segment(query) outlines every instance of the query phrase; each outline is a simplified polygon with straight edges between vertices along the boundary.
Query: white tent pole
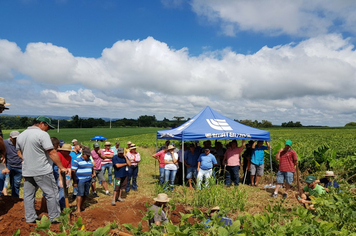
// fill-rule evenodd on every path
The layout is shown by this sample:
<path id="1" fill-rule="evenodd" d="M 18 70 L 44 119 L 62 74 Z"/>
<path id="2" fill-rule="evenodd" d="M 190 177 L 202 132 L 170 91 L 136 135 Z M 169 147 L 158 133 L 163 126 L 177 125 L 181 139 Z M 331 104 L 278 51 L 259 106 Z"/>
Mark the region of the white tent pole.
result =
<path id="1" fill-rule="evenodd" d="M 269 149 L 270 159 L 271 173 L 271 187 L 273 184 L 273 171 L 272 164 L 271 149 L 271 144 L 268 146 L 270 146 Z"/>

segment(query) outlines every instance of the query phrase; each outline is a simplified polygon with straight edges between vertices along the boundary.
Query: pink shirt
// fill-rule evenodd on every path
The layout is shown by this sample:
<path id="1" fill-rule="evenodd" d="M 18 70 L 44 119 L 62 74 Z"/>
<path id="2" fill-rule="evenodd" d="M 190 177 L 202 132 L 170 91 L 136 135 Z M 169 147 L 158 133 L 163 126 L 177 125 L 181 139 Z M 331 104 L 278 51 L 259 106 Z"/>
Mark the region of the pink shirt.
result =
<path id="1" fill-rule="evenodd" d="M 92 150 L 91 153 L 91 155 L 94 161 L 96 166 L 95 165 L 94 170 L 100 170 L 101 168 L 101 164 L 102 160 L 100 156 L 99 158 L 99 155 L 94 151 L 96 150 Z"/>
<path id="2" fill-rule="evenodd" d="M 165 155 L 165 151 L 163 150 L 155 154 L 155 156 L 159 157 L 159 167 L 165 167 L 164 159 Z"/>
<path id="3" fill-rule="evenodd" d="M 128 152 L 126 155 L 127 158 L 131 161 L 131 165 L 138 165 L 138 164 L 140 161 L 141 160 L 140 155 L 138 152 L 134 153 Z"/>
<path id="4" fill-rule="evenodd" d="M 225 152 L 225 156 L 227 159 L 227 166 L 239 166 L 240 164 L 240 155 L 243 150 L 243 148 L 242 147 L 238 147 L 233 149 L 231 148 L 230 148 Z"/>
<path id="5" fill-rule="evenodd" d="M 101 152 L 102 156 L 107 155 L 113 155 L 114 153 L 113 151 L 109 149 L 110 150 L 102 149 Z M 112 164 L 112 159 L 102 159 L 101 165 L 102 163 L 102 165 L 107 164 Z"/>

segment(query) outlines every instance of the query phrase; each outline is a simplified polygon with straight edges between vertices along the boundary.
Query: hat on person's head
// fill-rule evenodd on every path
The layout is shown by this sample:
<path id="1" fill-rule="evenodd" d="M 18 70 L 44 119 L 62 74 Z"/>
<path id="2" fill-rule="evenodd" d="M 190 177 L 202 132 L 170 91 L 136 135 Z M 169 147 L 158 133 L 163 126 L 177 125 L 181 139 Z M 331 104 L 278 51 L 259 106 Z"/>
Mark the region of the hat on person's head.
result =
<path id="1" fill-rule="evenodd" d="M 334 177 L 335 175 L 333 171 L 326 171 L 325 174 L 326 177 Z"/>
<path id="2" fill-rule="evenodd" d="M 128 140 L 127 145 L 131 145 L 132 143 L 133 142 L 129 141 Z"/>
<path id="3" fill-rule="evenodd" d="M 169 202 L 170 200 L 170 198 L 168 198 L 168 195 L 164 193 L 159 193 L 161 194 L 158 194 L 157 198 L 152 198 L 157 202 Z"/>
<path id="4" fill-rule="evenodd" d="M 87 155 L 89 158 L 91 155 L 90 148 L 88 146 L 84 146 L 82 150 L 82 154 L 85 155 Z"/>
<path id="5" fill-rule="evenodd" d="M 311 183 L 315 181 L 317 179 L 313 176 L 307 176 L 305 180 L 306 183 Z"/>
<path id="6" fill-rule="evenodd" d="M 119 154 L 122 153 L 120 154 L 124 153 L 124 148 L 120 147 L 117 149 L 117 153 Z"/>
<path id="7" fill-rule="evenodd" d="M 7 106 L 12 105 L 10 103 L 6 103 L 4 98 L 0 97 L 0 107 L 4 109 L 10 109 L 5 106 Z"/>
<path id="8" fill-rule="evenodd" d="M 65 142 L 63 141 L 65 140 L 60 140 L 59 146 L 62 147 Z"/>
<path id="9" fill-rule="evenodd" d="M 51 125 L 51 119 L 47 117 L 43 116 L 38 116 L 36 119 L 36 121 L 44 122 L 45 123 L 49 126 L 50 129 L 55 129 L 55 127 Z"/>
<path id="10" fill-rule="evenodd" d="M 219 206 L 216 206 L 212 208 L 211 211 L 219 211 L 220 210 Z"/>
<path id="11" fill-rule="evenodd" d="M 74 139 L 70 142 L 73 143 L 79 141 L 76 139 Z"/>
<path id="12" fill-rule="evenodd" d="M 20 134 L 19 131 L 11 131 L 10 133 L 10 137 L 13 138 L 17 138 L 19 135 Z"/>
<path id="13" fill-rule="evenodd" d="M 204 151 L 210 151 L 210 148 L 206 147 L 208 148 L 204 148 Z"/>
<path id="14" fill-rule="evenodd" d="M 136 149 L 136 145 L 132 143 L 130 147 L 130 150 L 135 149 Z"/>
<path id="15" fill-rule="evenodd" d="M 111 143 L 109 142 L 105 142 L 104 146 L 109 146 L 110 145 L 111 147 Z"/>
<path id="16" fill-rule="evenodd" d="M 58 148 L 59 151 L 72 151 L 71 145 L 69 144 L 63 144 L 62 147 Z"/>
<path id="17" fill-rule="evenodd" d="M 169 150 L 174 149 L 176 148 L 172 145 L 169 145 L 167 148 Z"/>
<path id="18" fill-rule="evenodd" d="M 287 145 L 291 147 L 292 145 L 292 141 L 291 140 L 287 140 L 285 143 L 285 145 Z"/>
<path id="19" fill-rule="evenodd" d="M 95 148 L 99 148 L 98 147 L 100 148 L 100 144 L 96 142 L 96 143 L 93 144 L 94 149 Z"/>

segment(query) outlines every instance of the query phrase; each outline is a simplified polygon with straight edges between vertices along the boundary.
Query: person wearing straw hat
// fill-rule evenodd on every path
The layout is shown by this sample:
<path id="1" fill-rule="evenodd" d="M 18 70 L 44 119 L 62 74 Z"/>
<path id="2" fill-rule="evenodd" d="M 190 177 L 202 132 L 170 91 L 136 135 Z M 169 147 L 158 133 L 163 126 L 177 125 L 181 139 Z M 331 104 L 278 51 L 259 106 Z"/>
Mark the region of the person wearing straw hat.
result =
<path id="1" fill-rule="evenodd" d="M 56 218 L 60 216 L 60 209 L 58 195 L 58 188 L 53 173 L 52 163 L 54 162 L 58 167 L 60 171 L 58 172 L 64 172 L 65 174 L 69 174 L 68 169 L 64 168 L 56 151 L 54 148 L 47 130 L 55 128 L 51 124 L 51 118 L 40 116 L 34 119 L 33 125 L 29 127 L 17 137 L 16 149 L 18 150 L 20 158 L 22 154 L 23 160 L 22 173 L 25 179 L 24 184 L 24 194 L 25 216 L 27 223 L 35 223 L 38 218 L 34 205 L 36 192 L 39 187 L 46 194 L 48 213 L 51 222 L 57 223 Z"/>
<path id="2" fill-rule="evenodd" d="M 292 144 L 292 140 L 288 140 L 285 142 L 285 146 L 284 148 L 279 150 L 276 155 L 276 160 L 279 161 L 279 169 L 277 173 L 277 184 L 274 193 L 270 196 L 275 198 L 278 197 L 278 191 L 281 185 L 285 182 L 286 182 L 286 189 L 284 195 L 283 193 L 283 198 L 287 198 L 288 196 L 288 192 L 293 181 L 294 172 L 296 171 L 296 167 L 298 162 L 298 158 L 296 153 L 295 151 L 291 149 Z"/>
<path id="3" fill-rule="evenodd" d="M 224 222 L 223 226 L 228 225 L 232 225 L 233 223 L 232 219 L 228 217 L 224 216 L 223 217 L 220 213 L 220 208 L 219 206 L 215 206 L 210 210 L 210 214 L 208 211 L 209 219 L 202 223 L 206 226 L 204 227 L 208 228 L 211 227 L 211 222 L 214 215 L 215 214 L 217 214 L 219 217 L 221 219 L 219 220 Z"/>
<path id="4" fill-rule="evenodd" d="M 164 158 L 165 164 L 165 190 L 169 189 L 168 188 L 168 185 L 170 185 L 170 190 L 172 191 L 174 190 L 174 186 L 175 178 L 177 172 L 178 166 L 178 154 L 174 152 L 175 148 L 173 145 L 169 145 L 167 149 L 167 151 Z"/>
<path id="5" fill-rule="evenodd" d="M 111 147 L 111 143 L 109 142 L 105 142 L 104 147 L 105 147 L 102 151 L 102 163 L 101 161 L 103 174 L 105 177 L 105 173 L 107 170 L 108 174 L 108 183 L 112 186 L 113 186 L 113 182 L 112 175 L 113 171 L 112 157 L 114 156 L 114 152 L 110 149 Z M 101 184 L 100 180 L 99 183 L 100 184 Z"/>
<path id="6" fill-rule="evenodd" d="M 155 198 L 154 199 L 155 203 L 149 208 L 150 211 L 154 211 L 154 215 L 153 218 L 149 219 L 149 226 L 151 227 L 152 224 L 159 225 L 163 224 L 168 223 L 168 219 L 166 215 L 165 208 L 170 199 L 167 194 L 163 193 L 159 193 L 157 197 Z"/>
<path id="7" fill-rule="evenodd" d="M 325 175 L 325 177 L 318 180 L 317 183 L 321 183 L 325 185 L 324 186 L 327 190 L 328 191 L 327 187 L 328 188 L 331 187 L 335 188 L 339 188 L 339 185 L 336 180 L 334 180 L 332 179 L 336 176 L 333 171 L 326 171 L 324 177 Z"/>
<path id="8" fill-rule="evenodd" d="M 136 151 L 136 145 L 132 143 L 130 147 L 130 153 L 129 151 L 126 155 L 126 157 L 130 160 L 131 164 L 128 168 L 129 176 L 128 174 L 128 179 L 126 189 L 127 194 L 130 190 L 131 186 L 131 178 L 132 180 L 132 187 L 133 191 L 137 191 L 138 190 L 137 181 L 138 172 L 139 170 L 138 165 L 141 160 L 140 154 L 137 152 Z"/>

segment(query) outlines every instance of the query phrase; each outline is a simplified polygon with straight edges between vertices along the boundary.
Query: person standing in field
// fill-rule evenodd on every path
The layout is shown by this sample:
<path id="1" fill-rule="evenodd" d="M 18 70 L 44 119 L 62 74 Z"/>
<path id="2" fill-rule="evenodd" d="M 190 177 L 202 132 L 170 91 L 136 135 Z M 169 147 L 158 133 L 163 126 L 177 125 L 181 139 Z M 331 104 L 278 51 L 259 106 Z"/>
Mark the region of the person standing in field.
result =
<path id="1" fill-rule="evenodd" d="M 129 175 L 128 169 L 131 165 L 131 161 L 126 157 L 124 155 L 124 149 L 120 146 L 117 150 L 117 155 L 114 155 L 113 160 L 112 158 L 114 169 L 114 176 L 115 174 L 114 186 L 113 199 L 111 205 L 114 206 L 116 205 L 116 201 L 123 202 L 125 201 L 121 198 L 122 190 L 126 189 L 127 183 L 127 179 L 128 173 Z"/>
<path id="2" fill-rule="evenodd" d="M 168 185 L 170 185 L 170 190 L 172 191 L 174 190 L 174 186 L 175 178 L 177 172 L 178 166 L 178 154 L 175 152 L 174 151 L 175 147 L 173 145 L 169 145 L 167 149 L 167 151 L 164 158 L 165 164 L 165 190 L 169 189 L 168 188 Z"/>
<path id="3" fill-rule="evenodd" d="M 159 164 L 159 170 L 160 176 L 159 180 L 161 185 L 165 184 L 164 183 L 165 167 L 165 165 L 164 158 L 167 151 L 167 146 L 165 146 L 164 149 L 152 155 L 152 157 L 158 160 Z"/>
<path id="4" fill-rule="evenodd" d="M 74 146 L 72 146 L 72 151 L 70 152 L 71 160 L 71 164 L 72 166 L 75 159 L 76 161 L 76 159 L 81 157 L 82 155 L 81 151 L 82 149 L 82 144 L 80 143 L 75 139 L 73 141 L 72 139 L 72 144 L 73 142 Z M 77 190 L 76 188 L 73 188 L 73 198 L 77 197 L 76 196 Z M 74 183 L 74 178 L 73 180 L 73 185 Z M 62 147 L 64 145 L 63 143 Z"/>
<path id="5" fill-rule="evenodd" d="M 132 143 L 133 142 L 129 141 L 127 142 L 127 146 L 124 150 L 124 155 L 125 157 L 127 153 L 130 152 L 130 148 Z"/>
<path id="6" fill-rule="evenodd" d="M 117 155 L 117 151 L 120 146 L 120 142 L 116 142 L 115 145 L 110 148 L 111 151 L 112 149 L 114 156 Z"/>
<path id="7" fill-rule="evenodd" d="M 94 149 L 91 151 L 91 155 L 94 162 L 93 164 L 94 166 L 93 168 L 95 172 L 95 176 L 92 179 L 92 183 L 93 194 L 92 192 L 93 197 L 98 197 L 98 195 L 96 192 L 96 177 L 100 181 L 105 191 L 105 194 L 109 196 L 111 195 L 108 189 L 107 183 L 104 177 L 102 169 L 102 163 L 101 165 L 102 159 L 102 154 L 99 143 L 94 143 L 93 146 Z"/>
<path id="8" fill-rule="evenodd" d="M 71 172 L 72 158 L 70 154 L 72 149 L 70 144 L 63 144 L 62 147 L 57 149 L 59 151 L 58 154 L 60 158 L 61 162 L 65 169 L 66 167 L 70 173 Z M 67 188 L 70 181 L 71 175 L 66 176 L 66 179 L 63 179 L 59 172 L 58 174 L 59 174 L 58 184 L 59 190 L 59 201 L 61 209 L 64 209 L 65 207 L 65 199 L 64 190 L 63 186 L 64 186 L 63 182 L 66 181 L 67 185 L 66 183 Z M 67 180 L 68 177 L 68 182 Z"/>
<path id="9" fill-rule="evenodd" d="M 19 198 L 19 194 L 22 177 L 22 158 L 18 156 L 17 150 L 16 149 L 16 145 L 17 137 L 21 134 L 17 131 L 14 131 L 10 132 L 10 137 L 4 141 L 4 143 L 6 147 L 6 166 L 8 170 L 4 172 L 9 172 L 11 189 L 11 193 L 12 197 L 16 197 Z"/>
<path id="10" fill-rule="evenodd" d="M 5 168 L 6 162 L 5 164 L 6 149 L 3 138 L 3 134 L 1 128 L 1 124 L 0 126 L 0 156 L 1 168 L 5 169 Z M 5 102 L 5 99 L 1 97 L 0 98 L 0 115 L 4 110 L 8 110 L 9 108 L 5 106 L 9 106 L 10 104 Z M 6 173 L 1 171 L 0 174 L 0 185 L 1 189 L 0 190 L 0 195 L 3 188 L 4 183 L 5 179 L 5 175 Z M 2 188 L 1 186 L 2 184 Z"/>
<path id="11" fill-rule="evenodd" d="M 187 172 L 186 177 L 188 180 L 190 190 L 191 189 L 193 189 L 192 182 L 192 180 L 193 178 L 196 184 L 196 179 L 198 174 L 197 167 L 198 163 L 198 159 L 200 155 L 200 149 L 201 149 L 198 145 L 197 148 L 194 144 L 190 144 L 189 146 L 189 150 L 186 152 L 185 161 L 185 165 L 187 168 Z"/>
<path id="12" fill-rule="evenodd" d="M 230 148 L 226 150 L 223 161 L 224 166 L 226 163 L 226 174 L 225 185 L 227 186 L 231 186 L 231 182 L 233 181 L 234 185 L 237 186 L 239 185 L 239 177 L 240 159 L 240 155 L 243 150 L 245 147 L 245 140 L 242 140 L 242 146 L 238 147 L 236 142 L 238 141 L 234 140 L 231 142 L 231 146 Z"/>
<path id="13" fill-rule="evenodd" d="M 276 160 L 279 161 L 279 169 L 277 173 L 277 184 L 274 193 L 272 193 L 271 197 L 278 197 L 278 191 L 281 185 L 285 182 L 286 182 L 286 190 L 284 194 L 283 193 L 283 198 L 287 198 L 288 196 L 288 192 L 293 181 L 293 177 L 295 170 L 295 166 L 297 166 L 298 159 L 297 155 L 295 151 L 291 149 L 292 144 L 292 140 L 288 140 L 285 142 L 285 146 L 284 148 L 279 150 L 276 155 Z"/>
<path id="14" fill-rule="evenodd" d="M 246 146 L 246 148 L 243 154 L 242 153 L 243 161 L 243 172 L 244 176 L 243 178 L 245 182 L 245 184 L 249 185 L 251 184 L 250 179 L 251 174 L 250 171 L 251 160 L 252 152 L 252 148 L 253 142 L 251 139 Z"/>
<path id="15" fill-rule="evenodd" d="M 114 154 L 112 150 L 110 149 L 111 145 L 111 143 L 109 142 L 105 142 L 105 147 L 102 151 L 102 160 L 101 165 L 102 163 L 102 169 L 104 177 L 105 177 L 105 173 L 107 169 L 108 173 L 108 183 L 113 186 L 112 175 L 112 169 L 113 167 L 112 162 L 112 158 Z M 100 184 L 101 184 L 100 180 L 99 183 Z"/>
<path id="16" fill-rule="evenodd" d="M 270 145 L 268 141 L 265 141 L 267 146 L 263 146 L 263 141 L 258 141 L 256 145 L 256 140 L 252 145 L 252 153 L 250 170 L 251 174 L 251 185 L 257 187 L 260 179 L 264 172 L 264 150 L 270 149 Z M 256 179 L 255 181 L 255 176 L 257 173 Z"/>
<path id="17" fill-rule="evenodd" d="M 76 212 L 78 213 L 84 210 L 84 203 L 86 199 L 89 194 L 90 187 L 92 178 L 95 176 L 95 172 L 93 168 L 93 164 L 90 158 L 91 153 L 89 147 L 84 147 L 83 152 L 81 157 L 74 160 L 72 168 L 73 172 L 73 179 L 75 179 L 75 187 L 77 187 L 78 191 L 76 200 L 77 202 L 77 210 Z"/>
<path id="18" fill-rule="evenodd" d="M 52 144 L 50 137 L 47 132 L 50 129 L 55 129 L 51 124 L 51 121 L 48 117 L 40 116 L 34 119 L 33 126 L 29 127 L 18 136 L 16 146 L 19 153 L 18 155 L 23 157 L 22 173 L 25 179 L 24 184 L 24 194 L 25 216 L 27 223 L 35 223 L 39 218 L 36 213 L 34 204 L 36 192 L 39 186 L 45 195 L 47 200 L 48 215 L 52 223 L 57 223 L 56 219 L 60 214 L 60 209 L 58 195 L 58 188 L 53 173 L 52 163 L 54 162 L 58 167 L 60 171 L 58 172 L 64 172 L 65 174 L 69 174 L 68 169 L 64 168 L 57 153 Z"/>
<path id="19" fill-rule="evenodd" d="M 200 189 L 201 183 L 204 177 L 205 177 L 206 187 L 208 187 L 209 183 L 209 179 L 211 178 L 213 173 L 212 170 L 212 169 L 217 163 L 215 156 L 210 153 L 210 149 L 209 148 L 205 148 L 204 153 L 201 154 L 198 159 L 197 170 L 198 174 L 197 179 L 198 183 L 197 185 L 197 189 Z"/>
<path id="20" fill-rule="evenodd" d="M 141 160 L 140 154 L 137 152 L 136 151 L 136 146 L 135 144 L 131 144 L 130 150 L 131 151 L 126 154 L 126 157 L 130 160 L 131 164 L 129 167 L 128 171 L 129 171 L 128 179 L 126 189 L 127 194 L 130 190 L 131 186 L 131 178 L 132 180 L 132 187 L 133 191 L 137 191 L 138 189 L 137 182 L 137 178 L 139 169 L 138 165 Z"/>

